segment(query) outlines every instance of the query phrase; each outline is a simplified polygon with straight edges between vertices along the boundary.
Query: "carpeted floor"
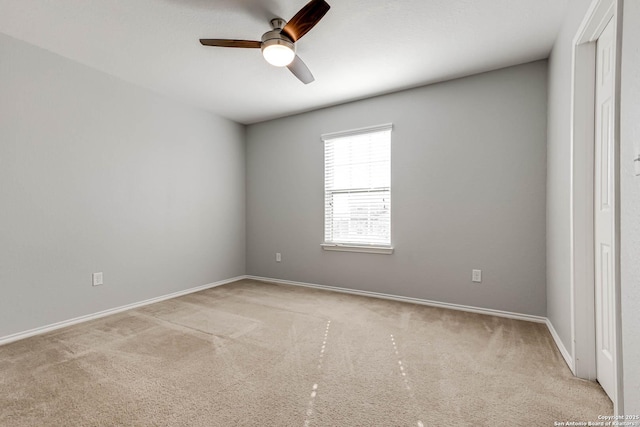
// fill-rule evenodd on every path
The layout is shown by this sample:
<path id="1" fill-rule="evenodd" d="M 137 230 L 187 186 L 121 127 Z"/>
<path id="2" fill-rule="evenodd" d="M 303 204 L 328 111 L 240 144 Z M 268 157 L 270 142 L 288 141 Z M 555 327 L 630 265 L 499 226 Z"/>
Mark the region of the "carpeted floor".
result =
<path id="1" fill-rule="evenodd" d="M 0 426 L 370 426 L 553 426 L 557 422 L 597 420 L 598 415 L 612 414 L 612 405 L 598 384 L 573 378 L 544 325 L 481 315 L 304 288 L 275 285 L 245 280 L 100 319 L 0 347 Z"/>

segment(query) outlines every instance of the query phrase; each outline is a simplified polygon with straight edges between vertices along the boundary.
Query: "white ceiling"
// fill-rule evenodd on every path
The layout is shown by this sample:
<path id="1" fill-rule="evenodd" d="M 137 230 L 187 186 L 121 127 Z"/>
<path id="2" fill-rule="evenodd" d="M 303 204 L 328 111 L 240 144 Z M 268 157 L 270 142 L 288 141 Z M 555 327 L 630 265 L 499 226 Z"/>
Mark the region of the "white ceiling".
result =
<path id="1" fill-rule="evenodd" d="M 269 28 L 269 20 L 276 16 L 289 19 L 309 0 L 0 0 L 0 31 L 125 80 L 206 109 L 224 117 L 247 124 L 358 99 L 548 57 L 569 0 L 326 0 L 332 7 L 322 21 L 297 43 L 297 51 L 317 80 L 309 85 L 301 84 L 288 70 L 272 67 L 264 61 L 258 49 L 229 49 L 200 46 L 198 38 L 228 38 L 258 40 Z"/>

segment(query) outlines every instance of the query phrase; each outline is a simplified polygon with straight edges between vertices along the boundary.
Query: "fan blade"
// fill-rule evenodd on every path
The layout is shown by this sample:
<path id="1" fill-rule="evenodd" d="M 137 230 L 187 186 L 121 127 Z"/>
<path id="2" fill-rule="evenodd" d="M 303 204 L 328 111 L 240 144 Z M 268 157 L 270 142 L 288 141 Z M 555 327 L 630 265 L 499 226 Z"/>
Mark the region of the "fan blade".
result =
<path id="1" fill-rule="evenodd" d="M 200 39 L 200 43 L 204 46 L 224 47 L 241 48 L 261 48 L 261 42 L 257 41 L 241 40 L 219 39 Z"/>
<path id="2" fill-rule="evenodd" d="M 297 54 L 294 59 L 287 67 L 299 80 L 305 84 L 309 84 L 315 80 L 312 74 L 306 65 Z"/>
<path id="3" fill-rule="evenodd" d="M 323 0 L 312 0 L 307 4 L 285 25 L 281 32 L 295 42 L 302 37 L 316 25 L 331 7 Z"/>

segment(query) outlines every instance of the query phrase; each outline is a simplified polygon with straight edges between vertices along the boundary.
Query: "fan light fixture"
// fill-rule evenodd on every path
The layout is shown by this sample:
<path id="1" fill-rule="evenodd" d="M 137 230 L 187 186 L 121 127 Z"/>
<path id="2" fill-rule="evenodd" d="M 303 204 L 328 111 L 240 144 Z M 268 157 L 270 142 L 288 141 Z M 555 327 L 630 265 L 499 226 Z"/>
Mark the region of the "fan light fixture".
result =
<path id="1" fill-rule="evenodd" d="M 262 53 L 266 61 L 272 65 L 278 67 L 283 67 L 288 65 L 295 59 L 295 53 L 293 45 L 294 44 L 280 38 L 268 40 L 263 42 L 262 47 Z"/>

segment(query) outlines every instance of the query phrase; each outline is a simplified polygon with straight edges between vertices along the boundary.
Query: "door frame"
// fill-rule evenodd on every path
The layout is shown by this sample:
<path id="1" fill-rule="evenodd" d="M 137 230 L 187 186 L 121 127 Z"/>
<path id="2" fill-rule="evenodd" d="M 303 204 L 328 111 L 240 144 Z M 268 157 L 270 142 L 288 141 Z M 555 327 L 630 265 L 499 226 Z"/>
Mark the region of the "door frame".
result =
<path id="1" fill-rule="evenodd" d="M 596 380 L 595 279 L 594 239 L 594 193 L 595 105 L 596 42 L 607 24 L 613 19 L 616 25 L 615 114 L 614 125 L 615 163 L 614 175 L 615 189 L 615 282 L 614 286 L 615 338 L 615 388 L 612 398 L 616 416 L 623 413 L 622 380 L 620 293 L 620 126 L 620 85 L 622 0 L 593 0 L 573 40 L 572 51 L 571 114 L 570 228 L 571 274 L 571 349 L 574 375 L 591 380 Z"/>

